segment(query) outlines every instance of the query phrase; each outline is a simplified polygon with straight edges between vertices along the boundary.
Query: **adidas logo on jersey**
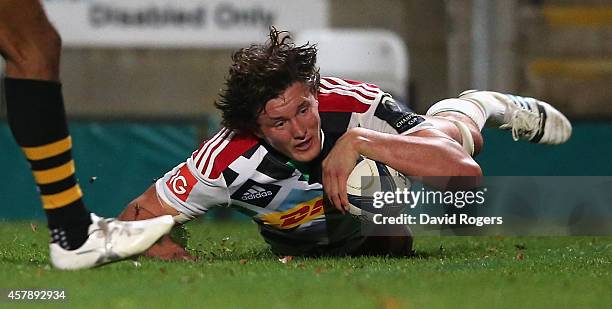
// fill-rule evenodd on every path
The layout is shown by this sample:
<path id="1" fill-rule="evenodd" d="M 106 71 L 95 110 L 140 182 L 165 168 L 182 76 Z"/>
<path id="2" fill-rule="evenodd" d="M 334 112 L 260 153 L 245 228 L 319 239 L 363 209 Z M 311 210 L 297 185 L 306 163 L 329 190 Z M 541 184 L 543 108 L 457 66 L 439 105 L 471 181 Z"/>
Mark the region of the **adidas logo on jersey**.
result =
<path id="1" fill-rule="evenodd" d="M 262 184 L 250 179 L 249 179 L 241 185 L 231 196 L 231 199 L 238 201 L 261 207 L 266 207 L 274 199 L 276 195 L 280 190 L 281 186 L 274 184 L 270 183 L 266 183 Z"/>
<path id="2" fill-rule="evenodd" d="M 245 201 L 263 198 L 272 195 L 273 193 L 272 191 L 268 190 L 256 185 L 252 186 L 252 187 L 242 194 L 241 199 L 241 200 Z"/>

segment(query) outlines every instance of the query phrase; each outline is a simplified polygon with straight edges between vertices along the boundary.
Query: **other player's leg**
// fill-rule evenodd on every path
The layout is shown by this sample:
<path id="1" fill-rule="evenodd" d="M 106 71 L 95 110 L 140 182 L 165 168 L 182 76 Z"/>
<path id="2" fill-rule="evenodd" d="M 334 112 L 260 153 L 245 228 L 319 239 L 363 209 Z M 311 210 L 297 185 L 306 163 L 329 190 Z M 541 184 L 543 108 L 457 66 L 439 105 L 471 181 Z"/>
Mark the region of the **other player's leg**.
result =
<path id="1" fill-rule="evenodd" d="M 67 126 L 59 77 L 59 65 L 61 46 L 60 37 L 48 21 L 39 0 L 5 0 L 0 3 L 0 53 L 6 61 L 6 76 L 4 80 L 8 122 L 14 137 L 28 160 L 39 191 L 51 234 L 50 254 L 52 265 L 62 269 L 74 269 L 92 267 L 125 258 L 142 252 L 169 230 L 173 223 L 172 218 L 168 216 L 144 222 L 126 223 L 110 219 L 99 218 L 88 211 L 83 202 L 81 190 L 75 176 L 75 166 L 71 152 L 72 143 Z"/>

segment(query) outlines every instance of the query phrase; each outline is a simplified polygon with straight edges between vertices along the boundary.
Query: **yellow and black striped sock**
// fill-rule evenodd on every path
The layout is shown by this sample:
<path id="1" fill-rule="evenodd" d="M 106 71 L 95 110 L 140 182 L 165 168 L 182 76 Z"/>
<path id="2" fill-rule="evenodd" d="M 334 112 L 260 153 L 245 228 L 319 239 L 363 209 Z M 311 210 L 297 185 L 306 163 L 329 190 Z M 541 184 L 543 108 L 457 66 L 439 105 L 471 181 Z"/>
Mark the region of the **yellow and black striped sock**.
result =
<path id="1" fill-rule="evenodd" d="M 67 126 L 60 83 L 46 81 L 6 78 L 4 82 L 7 106 L 7 116 L 11 130 L 16 141 L 23 151 L 29 163 L 36 183 L 48 221 L 48 225 L 51 232 L 51 241 L 57 243 L 65 249 L 71 250 L 80 247 L 88 237 L 88 228 L 91 223 L 90 215 L 83 203 L 81 190 L 75 176 L 75 165 L 71 155 L 72 143 Z"/>

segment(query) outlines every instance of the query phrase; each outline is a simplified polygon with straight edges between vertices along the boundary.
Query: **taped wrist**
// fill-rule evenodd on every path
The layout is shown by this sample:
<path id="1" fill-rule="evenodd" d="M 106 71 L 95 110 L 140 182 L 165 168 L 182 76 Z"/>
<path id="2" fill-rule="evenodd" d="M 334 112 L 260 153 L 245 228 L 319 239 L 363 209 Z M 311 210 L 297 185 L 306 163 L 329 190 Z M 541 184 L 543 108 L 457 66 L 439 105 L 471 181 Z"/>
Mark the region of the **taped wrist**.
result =
<path id="1" fill-rule="evenodd" d="M 462 142 L 461 143 L 464 150 L 471 156 L 473 156 L 475 151 L 474 139 L 467 125 L 460 121 L 452 119 L 449 119 L 458 129 L 460 133 L 462 138 Z"/>

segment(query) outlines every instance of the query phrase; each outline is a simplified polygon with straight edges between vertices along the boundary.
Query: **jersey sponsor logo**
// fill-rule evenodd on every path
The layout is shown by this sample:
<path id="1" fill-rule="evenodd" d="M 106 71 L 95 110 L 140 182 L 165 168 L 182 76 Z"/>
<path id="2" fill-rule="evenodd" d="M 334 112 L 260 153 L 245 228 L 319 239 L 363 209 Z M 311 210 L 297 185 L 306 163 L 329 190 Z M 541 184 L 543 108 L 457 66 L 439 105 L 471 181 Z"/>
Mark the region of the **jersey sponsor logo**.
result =
<path id="1" fill-rule="evenodd" d="M 266 207 L 274 198 L 274 197 L 279 191 L 281 187 L 279 185 L 271 184 L 262 184 L 255 181 L 251 179 L 249 179 L 236 191 L 230 197 L 235 200 L 239 200 L 254 205 L 261 207 Z"/>
<path id="2" fill-rule="evenodd" d="M 323 196 L 319 196 L 311 200 L 298 204 L 297 206 L 285 211 L 259 215 L 259 217 L 263 223 L 281 229 L 290 229 L 311 221 L 316 218 L 324 214 L 324 209 Z"/>
<path id="3" fill-rule="evenodd" d="M 179 168 L 175 174 L 166 181 L 166 185 L 174 194 L 178 198 L 184 202 L 186 201 L 190 193 L 197 182 L 196 178 L 192 174 L 185 163 L 183 166 Z"/>

